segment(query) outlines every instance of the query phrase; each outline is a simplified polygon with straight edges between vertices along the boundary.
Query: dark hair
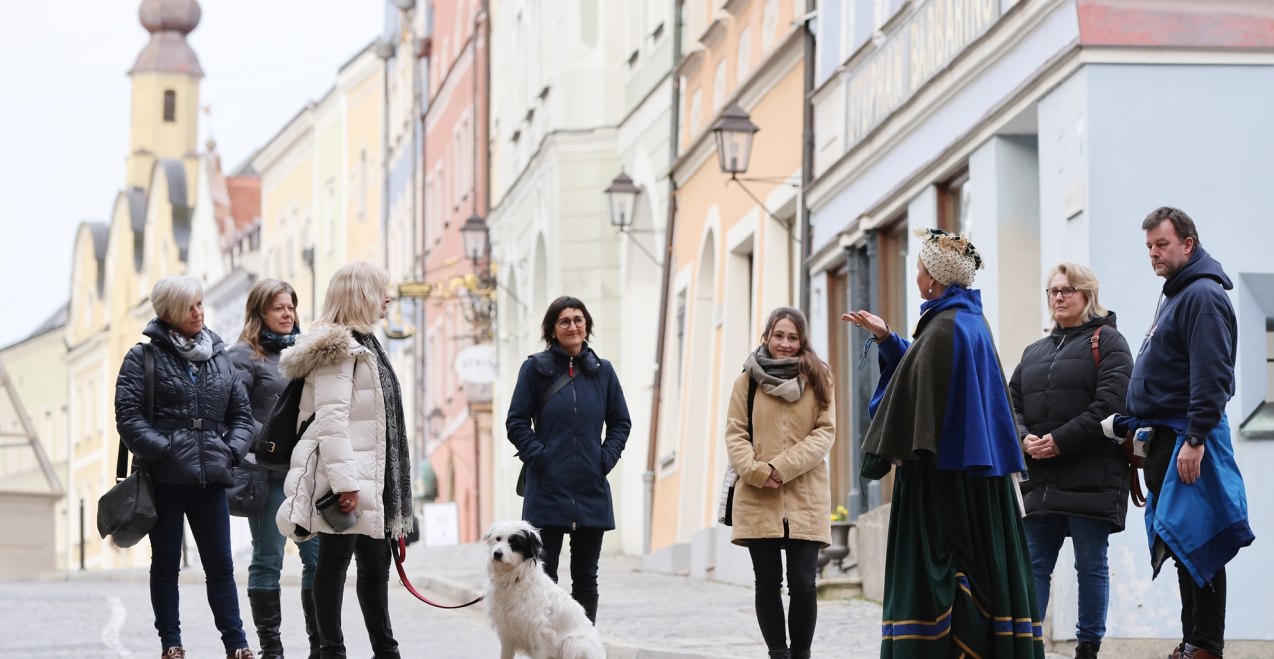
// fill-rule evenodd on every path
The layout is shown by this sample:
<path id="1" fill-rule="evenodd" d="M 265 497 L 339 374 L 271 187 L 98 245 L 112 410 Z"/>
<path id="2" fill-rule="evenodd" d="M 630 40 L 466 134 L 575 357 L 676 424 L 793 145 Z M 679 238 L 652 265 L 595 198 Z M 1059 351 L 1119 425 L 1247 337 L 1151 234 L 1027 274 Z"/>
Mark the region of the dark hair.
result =
<path id="1" fill-rule="evenodd" d="M 1201 248 L 1201 242 L 1194 221 L 1182 210 L 1172 207 L 1165 206 L 1156 209 L 1146 216 L 1142 224 L 1142 229 L 1148 231 L 1157 227 L 1165 220 L 1171 223 L 1178 238 L 1184 242 L 1188 238 L 1193 238 L 1195 248 Z"/>
<path id="2" fill-rule="evenodd" d="M 585 320 L 585 341 L 592 338 L 594 324 L 591 315 L 582 301 L 574 297 L 568 296 L 561 296 L 551 302 L 545 313 L 542 323 L 542 338 L 548 348 L 556 344 L 555 328 L 559 316 L 563 310 L 570 308 L 578 309 L 583 313 Z"/>
<path id="3" fill-rule="evenodd" d="M 805 316 L 800 310 L 789 307 L 778 307 L 771 312 L 762 335 L 762 341 L 767 343 L 774 326 L 779 320 L 787 319 L 795 325 L 800 342 L 800 348 L 797 354 L 799 360 L 799 371 L 813 391 L 819 408 L 824 410 L 831 404 L 830 385 L 831 374 L 829 368 L 814 352 L 808 341 L 808 324 Z"/>

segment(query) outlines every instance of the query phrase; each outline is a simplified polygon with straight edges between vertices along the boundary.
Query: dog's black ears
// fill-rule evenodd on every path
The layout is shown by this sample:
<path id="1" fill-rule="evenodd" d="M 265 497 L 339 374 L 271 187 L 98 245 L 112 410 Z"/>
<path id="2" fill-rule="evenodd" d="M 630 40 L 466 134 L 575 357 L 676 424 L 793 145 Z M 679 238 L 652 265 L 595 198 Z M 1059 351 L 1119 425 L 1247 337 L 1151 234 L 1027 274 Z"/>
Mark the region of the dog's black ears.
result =
<path id="1" fill-rule="evenodd" d="M 532 558 L 539 562 L 543 562 L 544 552 L 544 548 L 541 537 L 535 532 L 527 532 Z"/>

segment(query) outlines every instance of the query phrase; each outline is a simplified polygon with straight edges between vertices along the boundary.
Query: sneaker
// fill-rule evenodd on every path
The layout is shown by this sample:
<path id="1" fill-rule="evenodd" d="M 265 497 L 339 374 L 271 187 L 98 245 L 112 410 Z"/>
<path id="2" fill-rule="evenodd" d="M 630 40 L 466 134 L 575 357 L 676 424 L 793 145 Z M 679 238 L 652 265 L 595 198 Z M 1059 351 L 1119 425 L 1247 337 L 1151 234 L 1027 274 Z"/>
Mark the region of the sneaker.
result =
<path id="1" fill-rule="evenodd" d="M 184 648 L 177 646 L 165 649 L 161 655 L 161 659 L 185 659 L 186 655 Z"/>
<path id="2" fill-rule="evenodd" d="M 232 652 L 231 652 L 226 655 L 226 659 L 255 659 L 254 653 L 248 648 L 241 648 Z"/>

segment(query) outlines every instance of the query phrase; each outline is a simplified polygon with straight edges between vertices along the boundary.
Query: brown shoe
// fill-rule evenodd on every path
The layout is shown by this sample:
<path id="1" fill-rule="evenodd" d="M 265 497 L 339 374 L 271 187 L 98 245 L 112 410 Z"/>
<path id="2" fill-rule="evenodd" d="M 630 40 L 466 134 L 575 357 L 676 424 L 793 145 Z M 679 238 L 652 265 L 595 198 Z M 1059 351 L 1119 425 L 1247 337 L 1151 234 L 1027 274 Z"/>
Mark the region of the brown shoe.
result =
<path id="1" fill-rule="evenodd" d="M 1168 659 L 1183 659 L 1184 655 L 1185 642 L 1182 642 L 1172 651 L 1168 657 Z"/>
<path id="2" fill-rule="evenodd" d="M 241 648 L 227 654 L 226 659 L 255 659 L 254 653 L 248 648 Z"/>
<path id="3" fill-rule="evenodd" d="M 186 655 L 184 648 L 180 647 L 172 647 L 165 649 L 161 655 L 161 659 L 185 659 Z"/>
<path id="4" fill-rule="evenodd" d="M 1200 647 L 1193 646 L 1189 644 L 1183 644 L 1182 655 L 1182 659 L 1221 659 L 1221 655 Z"/>

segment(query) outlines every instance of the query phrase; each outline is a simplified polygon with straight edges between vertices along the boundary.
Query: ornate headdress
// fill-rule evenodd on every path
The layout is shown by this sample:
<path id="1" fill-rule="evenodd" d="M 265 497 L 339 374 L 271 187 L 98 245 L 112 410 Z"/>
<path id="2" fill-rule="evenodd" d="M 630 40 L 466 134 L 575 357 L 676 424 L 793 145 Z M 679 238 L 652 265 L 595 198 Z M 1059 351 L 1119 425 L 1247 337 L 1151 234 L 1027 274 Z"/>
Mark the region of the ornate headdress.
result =
<path id="1" fill-rule="evenodd" d="M 972 285 L 977 270 L 983 269 L 983 261 L 976 249 L 966 236 L 954 234 L 940 229 L 917 229 L 914 234 L 923 238 L 920 254 L 920 259 L 931 276 L 945 286 L 959 284 L 967 287 Z"/>

